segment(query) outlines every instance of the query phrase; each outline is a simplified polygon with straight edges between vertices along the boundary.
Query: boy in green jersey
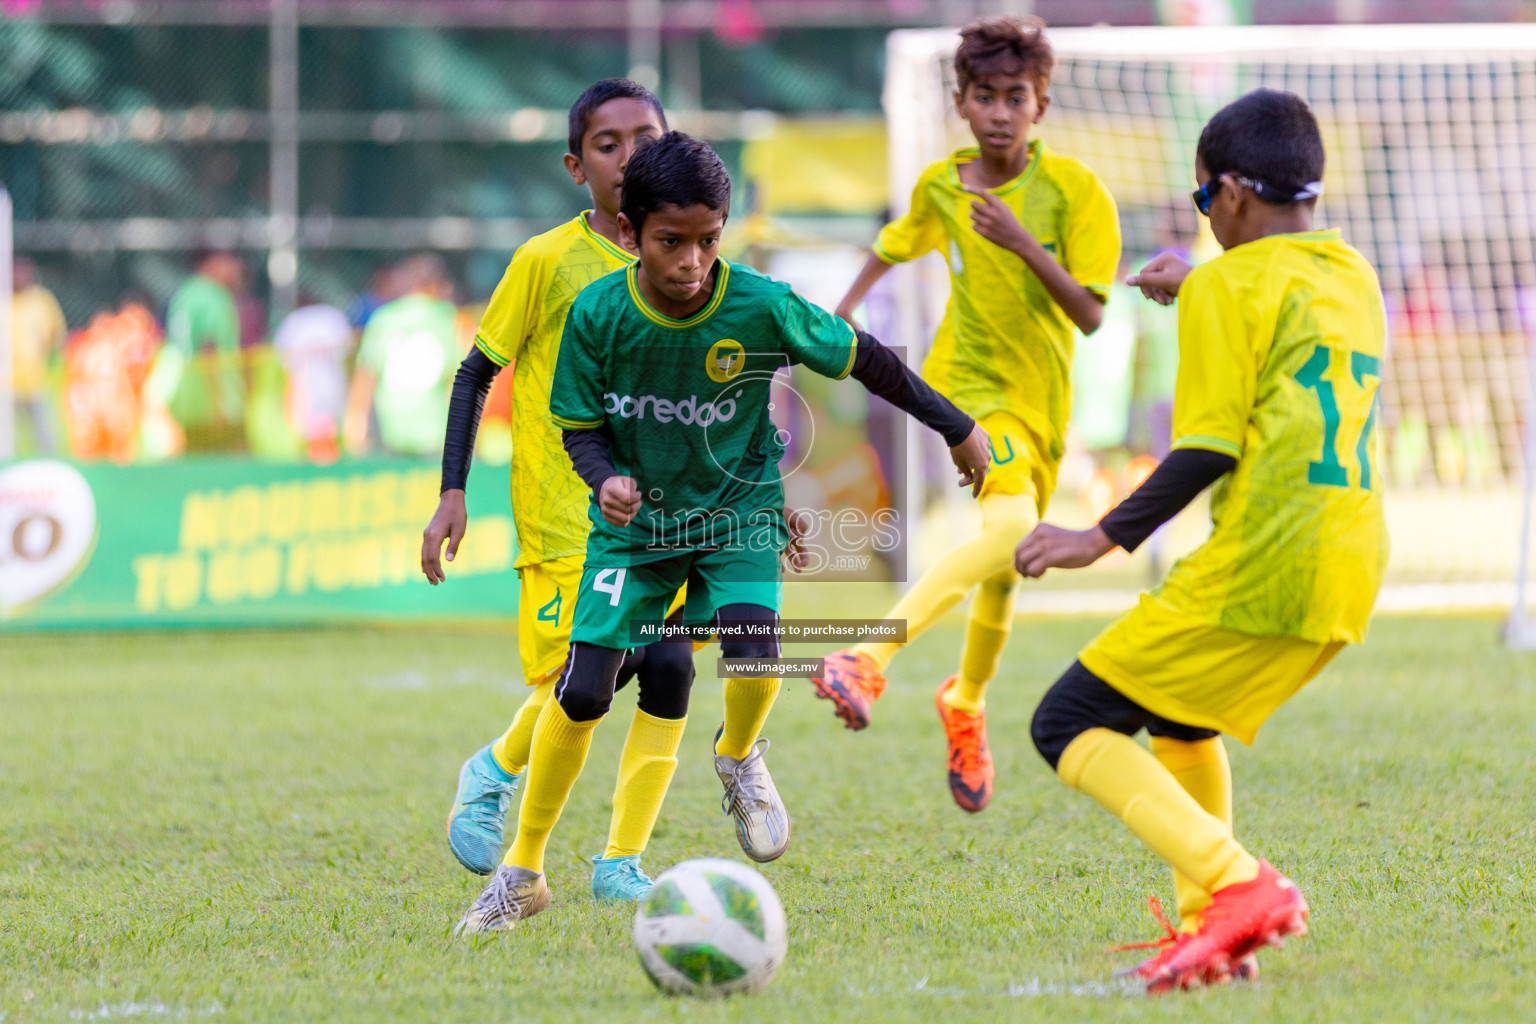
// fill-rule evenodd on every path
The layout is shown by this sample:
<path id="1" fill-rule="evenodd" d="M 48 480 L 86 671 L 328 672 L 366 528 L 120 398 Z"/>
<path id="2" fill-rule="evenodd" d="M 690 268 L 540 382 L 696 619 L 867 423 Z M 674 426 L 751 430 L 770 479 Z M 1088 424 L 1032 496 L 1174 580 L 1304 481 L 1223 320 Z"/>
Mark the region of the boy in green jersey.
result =
<path id="1" fill-rule="evenodd" d="M 789 287 L 717 256 L 730 198 L 730 180 L 718 157 L 705 143 L 674 131 L 633 156 L 625 173 L 619 225 L 640 260 L 589 285 L 575 300 L 565 326 L 549 406 L 577 472 L 592 490 L 586 562 L 576 598 L 570 657 L 534 729 L 529 776 L 513 846 L 487 889 L 463 917 L 462 931 L 507 928 L 547 907 L 550 897 L 543 873 L 545 846 L 587 756 L 593 729 L 608 710 L 624 650 L 656 640 L 671 595 L 687 583 L 686 622 L 717 629 L 724 658 L 777 658 L 776 626 L 782 588 L 779 557 L 788 537 L 779 467 L 784 438 L 768 416 L 770 385 L 777 370 L 799 363 L 828 377 L 852 377 L 945 436 L 963 484 L 979 491 L 991 457 L 986 433 L 871 337 L 797 296 Z M 758 734 L 782 682 L 777 678 L 727 678 L 726 717 L 714 745 L 715 762 L 744 852 L 761 863 L 778 858 L 788 846 L 789 820 L 764 762 Z"/>

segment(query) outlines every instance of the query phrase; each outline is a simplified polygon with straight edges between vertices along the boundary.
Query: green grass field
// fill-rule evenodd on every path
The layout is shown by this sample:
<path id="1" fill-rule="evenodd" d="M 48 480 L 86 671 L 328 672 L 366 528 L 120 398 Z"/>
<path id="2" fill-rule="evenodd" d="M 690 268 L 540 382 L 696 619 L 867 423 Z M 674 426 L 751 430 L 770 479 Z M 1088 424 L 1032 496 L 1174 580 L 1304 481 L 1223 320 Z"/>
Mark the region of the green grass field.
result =
<path id="1" fill-rule="evenodd" d="M 1312 935 L 1264 957 L 1261 983 L 1149 1000 L 1110 976 L 1130 955 L 1104 956 L 1106 945 L 1155 937 L 1146 894 L 1172 895 L 1165 872 L 1106 814 L 1056 781 L 1028 744 L 1027 723 L 1037 697 L 1099 624 L 1083 621 L 1021 623 L 990 701 L 990 734 L 998 765 L 997 795 L 986 813 L 968 817 L 949 802 L 931 690 L 954 662 L 960 627 L 941 625 L 903 655 L 869 732 L 847 734 L 802 680 L 789 683 L 769 724 L 770 762 L 795 822 L 792 850 L 766 872 L 787 906 L 791 938 L 789 961 L 765 994 L 714 1005 L 658 996 L 639 969 L 629 938 L 631 911 L 592 904 L 582 857 L 601 850 L 618 750 L 634 700 L 621 693 L 550 848 L 554 907 L 510 935 L 455 941 L 449 930 L 482 884 L 451 860 L 442 829 L 459 761 L 500 730 L 522 692 L 511 639 L 496 633 L 416 630 L 7 636 L 0 640 L 0 1022 L 113 1019 L 574 1021 L 623 1020 L 1479 1021 L 1536 1019 L 1536 727 L 1536 660 L 1502 650 L 1492 622 L 1388 618 L 1271 721 L 1252 751 L 1233 744 L 1240 838 L 1301 882 L 1314 908 Z M 706 751 L 721 705 L 706 652 L 676 782 L 646 861 L 652 872 L 689 856 L 739 854 Z"/>

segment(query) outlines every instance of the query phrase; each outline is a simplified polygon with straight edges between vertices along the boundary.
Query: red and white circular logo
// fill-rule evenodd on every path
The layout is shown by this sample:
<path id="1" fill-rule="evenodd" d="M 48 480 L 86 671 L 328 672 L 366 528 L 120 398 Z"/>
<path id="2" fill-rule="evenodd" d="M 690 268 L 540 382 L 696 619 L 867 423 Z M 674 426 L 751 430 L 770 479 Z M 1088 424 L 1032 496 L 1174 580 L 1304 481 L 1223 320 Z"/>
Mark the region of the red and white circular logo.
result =
<path id="1" fill-rule="evenodd" d="M 15 618 L 68 585 L 87 564 L 94 549 L 97 533 L 96 503 L 88 482 L 74 467 L 56 460 L 25 461 L 0 470 L 0 619 Z"/>

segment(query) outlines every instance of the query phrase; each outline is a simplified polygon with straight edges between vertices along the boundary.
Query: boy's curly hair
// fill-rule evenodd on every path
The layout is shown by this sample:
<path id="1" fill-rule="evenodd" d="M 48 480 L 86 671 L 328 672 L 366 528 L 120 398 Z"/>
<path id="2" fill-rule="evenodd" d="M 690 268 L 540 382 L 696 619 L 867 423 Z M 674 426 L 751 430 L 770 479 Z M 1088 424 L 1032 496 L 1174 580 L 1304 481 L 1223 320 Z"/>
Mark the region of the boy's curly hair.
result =
<path id="1" fill-rule="evenodd" d="M 1044 96 L 1054 68 L 1054 54 L 1045 33 L 1045 23 L 1036 16 L 1022 17 L 996 17 L 977 20 L 961 30 L 961 42 L 953 61 L 961 96 L 977 80 L 996 74 L 1029 76 L 1034 85 L 1037 96 Z"/>

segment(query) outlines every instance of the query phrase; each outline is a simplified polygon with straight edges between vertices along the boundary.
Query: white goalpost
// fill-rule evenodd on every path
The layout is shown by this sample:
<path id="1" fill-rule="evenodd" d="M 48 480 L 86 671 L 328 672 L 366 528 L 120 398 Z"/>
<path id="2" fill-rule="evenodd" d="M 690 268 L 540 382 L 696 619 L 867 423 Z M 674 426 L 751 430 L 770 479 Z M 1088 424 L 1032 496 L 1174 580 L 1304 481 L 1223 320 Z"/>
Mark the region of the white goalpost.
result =
<path id="1" fill-rule="evenodd" d="M 1196 224 L 1189 201 L 1195 143 L 1203 123 L 1223 104 L 1261 85 L 1294 91 L 1310 101 L 1322 127 L 1329 158 L 1317 223 L 1337 227 L 1378 269 L 1389 315 L 1390 353 L 1383 386 L 1378 458 L 1387 486 L 1393 554 L 1381 607 L 1404 610 L 1450 607 L 1511 608 L 1509 638 L 1530 637 L 1524 601 L 1532 483 L 1526 470 L 1532 395 L 1531 339 L 1536 327 L 1536 25 L 1473 25 L 1062 29 L 1049 32 L 1057 59 L 1050 110 L 1039 131 L 1051 148 L 1082 160 L 1102 178 L 1119 203 L 1128 265 L 1166 247 L 1169 223 Z M 889 36 L 886 93 L 893 214 L 902 213 L 923 167 L 972 140 L 952 105 L 955 30 L 898 31 Z M 901 344 L 924 352 L 947 299 L 948 278 L 938 263 L 905 269 Z"/>
<path id="2" fill-rule="evenodd" d="M 0 462 L 11 460 L 15 454 L 15 403 L 13 383 L 12 294 L 13 228 L 13 208 L 10 193 L 0 185 Z"/>

